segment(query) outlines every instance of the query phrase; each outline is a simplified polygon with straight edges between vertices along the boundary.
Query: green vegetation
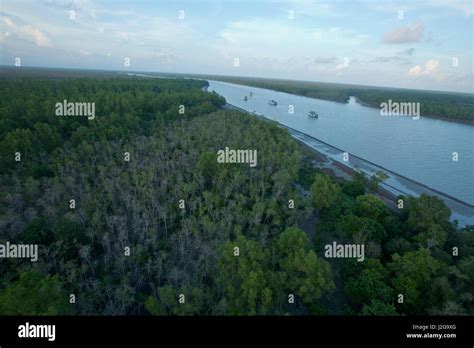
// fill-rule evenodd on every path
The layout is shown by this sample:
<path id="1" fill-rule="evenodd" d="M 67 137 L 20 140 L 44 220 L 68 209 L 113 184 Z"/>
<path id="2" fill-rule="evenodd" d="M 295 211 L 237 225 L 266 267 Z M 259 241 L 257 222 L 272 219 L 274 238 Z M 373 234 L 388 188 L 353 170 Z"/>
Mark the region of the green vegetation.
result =
<path id="1" fill-rule="evenodd" d="M 400 212 L 393 212 L 386 207 L 381 200 L 372 194 L 365 194 L 355 187 L 363 187 L 364 179 L 359 176 L 355 181 L 344 183 L 333 183 L 327 178 L 323 181 L 320 174 L 316 174 L 316 182 L 323 183 L 312 187 L 312 195 L 326 194 L 334 184 L 342 186 L 338 197 L 331 199 L 338 203 L 322 207 L 316 200 L 312 203 L 320 213 L 321 221 L 316 227 L 316 232 L 323 236 L 329 235 L 331 239 L 347 243 L 364 244 L 366 258 L 364 262 L 336 260 L 332 262 L 333 273 L 341 269 L 345 286 L 345 294 L 350 306 L 350 313 L 366 315 L 418 315 L 435 314 L 448 315 L 474 313 L 472 277 L 472 264 L 473 230 L 457 231 L 449 221 L 451 212 L 439 198 L 423 195 L 418 198 L 408 197 L 401 197 L 407 204 Z"/>
<path id="2" fill-rule="evenodd" d="M 314 207 L 319 210 L 325 208 L 329 208 L 334 204 L 336 199 L 339 192 L 339 189 L 337 185 L 332 183 L 328 176 L 316 174 L 314 181 L 310 188 L 312 196 L 312 202 Z"/>
<path id="3" fill-rule="evenodd" d="M 68 302 L 68 295 L 62 287 L 61 281 L 55 276 L 41 274 L 37 270 L 34 269 L 21 273 L 19 279 L 11 284 L 11 286 L 0 293 L 0 313 L 10 315 L 52 315 L 67 314 L 70 310 Z"/>
<path id="4" fill-rule="evenodd" d="M 274 125 L 237 112 L 218 110 L 225 102 L 220 96 L 201 91 L 206 81 L 128 78 L 101 79 L 1 79 L 2 99 L 0 103 L 2 125 L 0 131 L 2 169 L 0 207 L 1 241 L 39 243 L 42 251 L 36 266 L 61 283 L 62 288 L 77 295 L 77 304 L 67 306 L 75 314 L 90 314 L 217 314 L 298 313 L 302 307 L 282 305 L 291 290 L 295 295 L 295 302 L 309 303 L 331 287 L 332 279 L 328 264 L 317 257 L 302 231 L 290 228 L 286 235 L 281 232 L 297 223 L 306 212 L 300 199 L 294 209 L 287 209 L 288 197 L 299 197 L 292 184 L 296 178 L 300 161 L 300 149 L 287 133 Z M 30 260 L 2 260 L 0 297 L 14 302 L 22 300 L 23 292 L 10 289 L 27 289 L 23 277 L 32 269 Z M 237 164 L 217 165 L 215 152 L 224 147 L 258 149 L 259 159 L 257 168 Z M 59 117 L 54 114 L 55 103 L 64 100 L 95 101 L 97 117 L 93 120 L 79 117 Z M 18 311 L 48 314 L 57 312 L 22 307 Z M 229 256 L 229 248 L 240 247 L 240 257 Z M 222 272 L 236 266 L 235 261 L 242 266 L 237 273 Z M 177 302 L 179 293 L 185 294 L 185 305 Z M 14 154 L 21 151 L 21 162 L 14 162 Z M 130 152 L 131 162 L 124 161 L 124 152 Z M 76 208 L 70 209 L 69 200 L 75 198 Z M 179 114 L 179 105 L 185 105 L 185 115 Z M 130 256 L 125 255 L 125 247 L 130 247 Z M 255 257 L 261 269 L 254 269 Z M 1 307 L 5 313 L 13 312 L 7 307 Z M 178 207 L 182 198 L 185 209 Z M 288 242 L 296 249 L 285 248 Z"/>
<path id="5" fill-rule="evenodd" d="M 346 103 L 352 95 L 362 103 L 379 109 L 381 103 L 386 102 L 390 99 L 394 102 L 419 102 L 422 116 L 431 117 L 439 117 L 449 120 L 465 122 L 474 124 L 474 95 L 465 93 L 445 92 L 402 89 L 329 83 L 303 81 L 272 79 L 207 75 L 198 77 L 250 86 L 268 89 L 309 97 Z"/>
<path id="6" fill-rule="evenodd" d="M 236 111 L 222 110 L 225 100 L 217 95 L 202 91 L 207 81 L 176 79 L 154 79 L 100 75 L 100 79 L 56 72 L 53 79 L 26 74 L 0 77 L 0 224 L 1 228 L 0 243 L 38 243 L 40 252 L 38 262 L 33 263 L 28 259 L 0 259 L 0 314 L 69 314 L 240 315 L 331 314 L 331 295 L 335 288 L 335 272 L 341 272 L 348 314 L 374 315 L 474 313 L 473 292 L 474 236 L 472 231 L 458 231 L 448 220 L 451 212 L 435 197 L 406 198 L 405 209 L 399 213 L 391 212 L 371 191 L 370 183 L 360 176 L 351 182 L 336 182 L 313 169 L 305 159 L 304 150 L 287 132 L 273 123 Z M 323 241 L 366 243 L 366 262 L 324 259 Z M 255 168 L 242 164 L 217 164 L 216 151 L 227 146 L 236 149 L 257 149 L 259 163 Z M 96 118 L 55 116 L 55 102 L 74 101 L 96 102 Z M 398 293 L 404 293 L 404 304 L 397 303 Z M 69 304 L 69 294 L 75 294 L 77 303 Z M 459 256 L 453 256 L 452 247 L 459 247 Z M 21 162 L 15 161 L 15 152 L 21 152 Z M 185 114 L 179 114 L 180 105 L 185 105 Z M 130 161 L 124 161 L 124 153 L 129 153 Z M 289 199 L 294 200 L 294 208 L 289 208 Z"/>

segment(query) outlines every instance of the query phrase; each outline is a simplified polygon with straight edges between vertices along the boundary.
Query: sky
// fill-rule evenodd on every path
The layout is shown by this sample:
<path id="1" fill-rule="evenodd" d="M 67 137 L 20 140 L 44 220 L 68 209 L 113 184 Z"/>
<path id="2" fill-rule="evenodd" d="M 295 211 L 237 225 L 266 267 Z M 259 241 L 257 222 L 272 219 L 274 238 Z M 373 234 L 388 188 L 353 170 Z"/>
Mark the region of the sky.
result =
<path id="1" fill-rule="evenodd" d="M 168 1 L 28 0 L 0 0 L 0 64 L 14 66 L 16 58 L 20 58 L 22 66 L 119 70 L 247 76 L 409 88 L 466 92 L 473 93 L 474 0 L 412 0 L 406 1 L 372 0 L 276 1 L 252 0 L 228 1 L 206 0 Z"/>

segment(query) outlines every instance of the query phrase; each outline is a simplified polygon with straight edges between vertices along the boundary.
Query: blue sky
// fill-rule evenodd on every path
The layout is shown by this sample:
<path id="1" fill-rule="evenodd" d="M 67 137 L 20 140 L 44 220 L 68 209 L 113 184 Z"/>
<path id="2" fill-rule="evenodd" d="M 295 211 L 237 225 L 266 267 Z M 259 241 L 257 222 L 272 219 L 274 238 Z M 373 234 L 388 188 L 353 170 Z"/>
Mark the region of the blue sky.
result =
<path id="1" fill-rule="evenodd" d="M 85 0 L 46 0 L 42 1 L 0 0 L 0 65 L 13 65 L 16 57 L 20 57 L 23 66 L 37 66 L 214 74 L 279 78 L 413 88 L 473 92 L 473 26 L 474 12 L 472 0 L 354 1 L 350 0 L 238 1 L 107 1 Z M 123 66 L 125 57 L 130 58 L 130 67 Z M 237 57 L 239 66 L 233 66 Z"/>

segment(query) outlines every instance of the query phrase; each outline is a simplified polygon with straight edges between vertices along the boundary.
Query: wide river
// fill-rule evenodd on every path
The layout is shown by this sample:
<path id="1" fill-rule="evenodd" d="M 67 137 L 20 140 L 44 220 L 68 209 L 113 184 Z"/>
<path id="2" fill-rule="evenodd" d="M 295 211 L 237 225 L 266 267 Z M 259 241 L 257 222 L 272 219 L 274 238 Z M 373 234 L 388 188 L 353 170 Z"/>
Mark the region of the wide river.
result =
<path id="1" fill-rule="evenodd" d="M 349 103 L 340 103 L 305 97 L 259 88 L 209 80 L 209 91 L 214 91 L 224 97 L 228 103 L 251 112 L 255 112 L 313 137 L 355 155 L 472 205 L 474 204 L 474 126 L 424 117 L 422 109 L 420 118 L 416 120 L 407 116 L 381 116 L 379 110 L 361 105 L 352 98 Z M 316 111 L 319 115 L 318 120 L 308 117 L 308 111 Z M 278 106 L 272 106 L 267 103 L 272 99 L 278 102 Z M 456 151 L 458 157 L 457 161 L 453 160 L 453 155 Z M 294 113 L 290 113 L 290 105 L 294 108 Z M 248 100 L 244 101 L 244 96 L 248 96 Z"/>

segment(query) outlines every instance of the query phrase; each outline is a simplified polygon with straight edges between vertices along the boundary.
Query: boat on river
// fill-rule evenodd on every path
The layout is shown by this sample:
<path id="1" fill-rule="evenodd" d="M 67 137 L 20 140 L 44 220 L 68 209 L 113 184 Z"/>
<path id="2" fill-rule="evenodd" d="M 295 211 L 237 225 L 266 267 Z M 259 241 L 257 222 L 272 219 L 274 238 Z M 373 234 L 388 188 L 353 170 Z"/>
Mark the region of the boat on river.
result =
<path id="1" fill-rule="evenodd" d="M 272 99 L 273 100 L 269 100 L 268 104 L 273 106 L 277 106 L 277 102 L 276 101 Z"/>
<path id="2" fill-rule="evenodd" d="M 315 112 L 315 111 L 311 111 L 308 113 L 308 117 L 316 119 L 318 119 L 319 116 L 318 113 Z"/>

